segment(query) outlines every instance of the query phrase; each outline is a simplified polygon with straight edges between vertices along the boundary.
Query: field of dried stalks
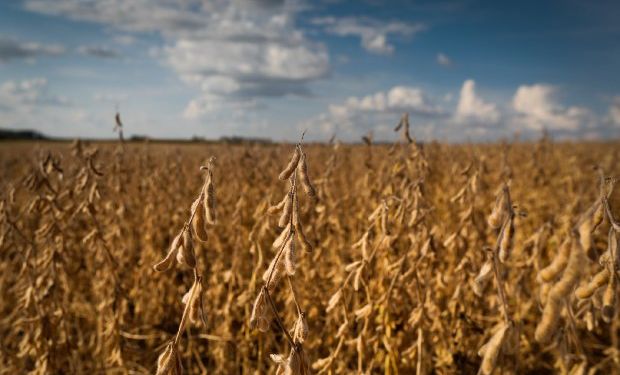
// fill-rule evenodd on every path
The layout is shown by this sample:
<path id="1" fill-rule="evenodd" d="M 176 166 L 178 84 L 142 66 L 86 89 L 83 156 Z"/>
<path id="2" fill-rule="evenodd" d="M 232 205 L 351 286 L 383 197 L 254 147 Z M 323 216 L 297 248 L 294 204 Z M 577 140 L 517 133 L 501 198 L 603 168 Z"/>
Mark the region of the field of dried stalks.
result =
<path id="1" fill-rule="evenodd" d="M 620 210 L 620 188 L 613 190 L 614 178 L 620 176 L 620 143 L 553 143 L 545 140 L 535 143 L 460 145 L 397 143 L 393 145 L 276 145 L 166 144 L 0 143 L 0 374 L 86 374 L 214 373 L 219 374 L 363 374 L 534 373 L 607 374 L 620 371 L 619 321 L 617 310 L 618 250 Z M 277 179 L 294 153 L 299 159 L 286 174 Z"/>

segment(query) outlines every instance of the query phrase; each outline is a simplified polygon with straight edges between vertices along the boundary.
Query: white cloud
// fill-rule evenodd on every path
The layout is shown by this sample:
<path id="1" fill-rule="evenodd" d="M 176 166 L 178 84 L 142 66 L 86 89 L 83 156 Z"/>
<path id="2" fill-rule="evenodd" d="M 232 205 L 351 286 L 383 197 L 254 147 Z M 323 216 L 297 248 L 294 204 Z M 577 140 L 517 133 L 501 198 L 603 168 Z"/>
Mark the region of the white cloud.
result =
<path id="1" fill-rule="evenodd" d="M 36 129 L 41 131 L 45 134 L 53 134 L 58 135 L 59 128 L 70 129 L 77 124 L 81 126 L 89 124 L 83 121 L 87 113 L 75 107 L 64 97 L 50 93 L 48 89 L 48 81 L 44 78 L 34 78 L 21 81 L 7 81 L 0 84 L 0 127 L 16 129 Z M 66 135 L 72 132 L 62 132 Z M 89 129 L 82 129 L 83 132 Z"/>
<path id="2" fill-rule="evenodd" d="M 557 89 L 551 85 L 543 84 L 536 84 L 532 85 L 523 85 L 518 88 L 513 98 L 512 103 L 513 108 L 516 112 L 515 124 L 530 130 L 540 130 L 545 129 L 574 132 L 582 128 L 591 126 L 594 122 L 594 116 L 587 108 L 575 106 L 565 107 L 559 104 L 557 100 Z"/>
<path id="3" fill-rule="evenodd" d="M 208 114 L 224 110 L 228 111 L 231 116 L 239 116 L 245 110 L 254 109 L 258 107 L 256 100 L 250 99 L 242 99 L 228 98 L 225 100 L 220 97 L 211 95 L 203 95 L 197 98 L 192 99 L 186 107 L 183 113 L 183 117 L 190 120 L 198 119 Z"/>
<path id="4" fill-rule="evenodd" d="M 29 10 L 104 24 L 125 32 L 159 32 L 164 38 L 164 46 L 156 49 L 153 55 L 159 58 L 179 76 L 182 81 L 200 90 L 200 94 L 189 103 L 184 115 L 190 119 L 211 112 L 229 101 L 244 106 L 258 98 L 291 95 L 309 95 L 308 83 L 326 76 L 329 71 L 329 55 L 324 45 L 310 41 L 295 25 L 295 17 L 300 5 L 294 0 L 210 0 L 111 0 L 101 1 L 59 0 L 52 2 L 40 0 L 28 0 L 25 5 Z"/>
<path id="5" fill-rule="evenodd" d="M 43 106 L 59 106 L 68 105 L 68 100 L 61 96 L 50 95 L 47 91 L 47 80 L 44 78 L 35 78 L 22 81 L 6 81 L 0 85 L 0 111 L 4 112 L 8 112 L 13 110 L 18 111 L 30 110 L 36 107 Z"/>
<path id="6" fill-rule="evenodd" d="M 435 105 L 431 103 L 425 93 L 419 88 L 403 86 L 396 86 L 386 92 L 380 92 L 362 97 L 349 97 L 343 104 L 330 106 L 330 112 L 334 115 L 345 114 L 349 114 L 353 112 L 390 112 L 394 113 L 406 111 L 422 115 L 433 115 L 441 113 L 441 109 Z"/>
<path id="7" fill-rule="evenodd" d="M 325 137 L 336 131 L 341 138 L 355 139 L 369 130 L 374 129 L 379 139 L 387 139 L 391 137 L 393 128 L 403 112 L 409 112 L 412 117 L 425 120 L 438 118 L 444 116 L 444 110 L 436 104 L 420 88 L 404 86 L 395 86 L 387 91 L 380 91 L 374 94 L 358 97 L 349 97 L 339 104 L 328 105 L 328 111 L 303 122 L 299 124 L 300 129 L 310 128 L 317 129 Z"/>
<path id="8" fill-rule="evenodd" d="M 498 122 L 500 118 L 500 112 L 496 104 L 492 103 L 486 102 L 475 93 L 475 81 L 470 79 L 464 82 L 460 92 L 460 96 L 455 113 L 454 118 L 457 123 L 476 123 L 477 125 L 494 124 Z"/>
<path id="9" fill-rule="evenodd" d="M 438 54 L 437 55 L 436 60 L 438 64 L 445 67 L 449 67 L 453 65 L 453 63 L 451 59 L 446 55 L 444 53 L 440 53 Z"/>
<path id="10" fill-rule="evenodd" d="M 557 89 L 546 84 L 523 85 L 518 87 L 511 101 L 499 101 L 496 97 L 493 102 L 483 99 L 477 94 L 475 80 L 466 80 L 462 85 L 456 106 L 450 105 L 450 101 L 446 101 L 446 94 L 432 100 L 423 90 L 414 87 L 398 86 L 366 96 L 353 96 L 327 106 L 326 111 L 300 123 L 298 129 L 313 129 L 324 138 L 336 132 L 340 139 L 355 140 L 370 130 L 374 131 L 376 138 L 381 140 L 396 139 L 392 129 L 403 112 L 409 112 L 411 116 L 412 134 L 427 140 L 436 139 L 451 141 L 461 141 L 467 138 L 475 140 L 492 140 L 509 136 L 519 131 L 523 137 L 530 139 L 538 137 L 542 129 L 546 129 L 559 138 L 573 138 L 578 137 L 599 138 L 609 136 L 611 131 L 610 124 L 620 125 L 620 96 L 615 98 L 605 118 L 599 117 L 584 107 L 562 105 L 557 98 Z"/>
<path id="11" fill-rule="evenodd" d="M 170 116 L 166 113 L 151 114 L 151 105 L 140 106 L 131 95 L 110 92 L 93 94 L 92 97 L 72 97 L 70 101 L 54 92 L 54 86 L 49 84 L 46 78 L 34 78 L 25 80 L 0 82 L 0 128 L 21 129 L 35 129 L 46 135 L 61 137 L 71 137 L 116 138 L 113 132 L 114 120 L 114 104 L 119 104 L 127 135 L 136 134 L 147 134 L 151 136 L 173 136 L 198 134 L 197 127 L 181 122 L 176 122 L 172 133 L 165 125 L 178 121 L 178 117 Z M 92 106 L 92 100 L 102 102 Z M 131 100 L 125 100 L 128 96 Z"/>
<path id="12" fill-rule="evenodd" d="M 620 96 L 617 96 L 613 98 L 612 103 L 609 109 L 608 117 L 609 121 L 612 124 L 616 126 L 620 126 Z"/>
<path id="13" fill-rule="evenodd" d="M 356 36 L 361 38 L 361 44 L 364 49 L 371 53 L 388 55 L 393 53 L 395 49 L 394 45 L 388 42 L 388 35 L 397 35 L 410 37 L 422 31 L 426 28 L 423 24 L 413 24 L 396 21 L 385 22 L 365 17 L 348 17 L 338 18 L 329 16 L 325 17 L 316 18 L 312 20 L 313 25 L 323 26 L 326 32 L 340 36 Z"/>
<path id="14" fill-rule="evenodd" d="M 313 45 L 300 38 L 297 43 L 280 43 L 276 42 L 260 43 L 224 40 L 194 40 L 180 39 L 172 46 L 164 47 L 163 54 L 168 64 L 188 83 L 197 84 L 207 93 L 224 94 L 237 93 L 241 95 L 276 96 L 291 93 L 302 93 L 305 88 L 302 83 L 325 76 L 328 70 L 329 61 L 327 51 L 320 45 Z"/>
<path id="15" fill-rule="evenodd" d="M 199 1 L 195 0 L 182 1 L 152 0 L 134 0 L 130 1 L 120 0 L 89 1 L 77 0 L 56 0 L 52 2 L 45 0 L 25 0 L 26 9 L 44 14 L 65 16 L 71 19 L 83 21 L 89 21 L 113 26 L 118 29 L 128 31 L 146 32 L 161 31 L 167 35 L 173 35 L 187 31 L 191 31 L 203 25 L 205 21 L 199 12 L 191 11 L 195 9 L 203 9 Z"/>
<path id="16" fill-rule="evenodd" d="M 0 36 L 0 63 L 16 59 L 32 59 L 44 56 L 57 56 L 62 54 L 66 51 L 63 46 L 56 44 L 42 44 L 34 42 L 25 42 L 5 36 Z"/>

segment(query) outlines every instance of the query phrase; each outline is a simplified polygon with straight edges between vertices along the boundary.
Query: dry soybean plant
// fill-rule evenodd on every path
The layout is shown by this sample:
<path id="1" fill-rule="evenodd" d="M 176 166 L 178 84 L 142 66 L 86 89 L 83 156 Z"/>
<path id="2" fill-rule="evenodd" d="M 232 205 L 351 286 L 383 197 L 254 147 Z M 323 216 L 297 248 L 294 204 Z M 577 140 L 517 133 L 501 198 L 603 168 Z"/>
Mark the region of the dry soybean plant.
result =
<path id="1" fill-rule="evenodd" d="M 609 187 L 606 188 L 606 181 L 601 172 L 600 196 L 586 211 L 581 214 L 573 227 L 569 230 L 555 257 L 549 265 L 540 271 L 538 278 L 543 284 L 540 293 L 541 301 L 544 305 L 542 316 L 535 330 L 535 340 L 542 344 L 549 344 L 554 342 L 565 343 L 568 337 L 576 348 L 579 360 L 571 366 L 572 361 L 565 355 L 560 360 L 560 367 L 583 372 L 587 367 L 587 359 L 583 345 L 578 333 L 578 319 L 583 317 L 590 332 L 594 329 L 594 310 L 599 309 L 603 322 L 610 323 L 615 314 L 615 303 L 617 291 L 617 258 L 616 253 L 617 245 L 616 230 L 620 229 L 611 212 L 608 199 L 612 191 L 615 180 L 609 180 Z M 607 250 L 600 256 L 599 263 L 603 268 L 587 284 L 577 287 L 587 272 L 590 254 L 596 255 L 593 237 L 594 233 L 601 225 L 606 215 L 610 223 Z M 559 330 L 562 315 L 565 315 L 566 329 Z M 573 292 L 579 301 L 577 305 L 578 311 L 574 311 L 575 305 L 572 296 Z M 606 285 L 605 291 L 601 293 L 601 288 Z"/>
<path id="2" fill-rule="evenodd" d="M 617 278 L 620 267 L 620 261 L 617 254 L 618 248 L 618 242 L 620 238 L 620 223 L 615 219 L 610 207 L 608 197 L 613 190 L 614 185 L 616 181 L 610 178 L 608 192 L 601 194 L 600 201 L 595 203 L 596 211 L 592 223 L 585 222 L 582 236 L 588 236 L 585 226 L 592 226 L 594 231 L 603 219 L 602 214 L 606 217 L 610 224 L 607 240 L 607 249 L 599 258 L 599 264 L 603 269 L 598 271 L 587 284 L 582 285 L 575 290 L 576 297 L 581 300 L 586 300 L 591 299 L 592 306 L 598 306 L 602 320 L 606 323 L 611 323 L 615 315 L 616 308 L 617 288 L 618 282 Z"/>
<path id="3" fill-rule="evenodd" d="M 117 108 L 117 110 L 115 116 L 115 125 L 113 129 L 113 131 L 118 133 L 120 143 L 124 142 L 123 129 L 123 124 L 120 117 L 120 113 Z"/>
<path id="4" fill-rule="evenodd" d="M 487 249 L 489 259 L 482 267 L 474 282 L 474 292 L 479 296 L 483 294 L 484 283 L 491 277 L 495 278 L 498 296 L 501 304 L 503 315 L 503 321 L 494 328 L 495 332 L 488 341 L 479 349 L 478 354 L 482 359 L 479 371 L 480 374 L 488 375 L 492 373 L 496 367 L 504 362 L 500 359 L 510 356 L 515 356 L 519 346 L 517 326 L 510 313 L 505 289 L 504 270 L 502 266 L 507 263 L 514 248 L 514 242 L 515 228 L 514 221 L 517 214 L 514 209 L 508 185 L 504 185 L 497 196 L 494 208 L 488 219 L 488 223 L 491 228 L 499 231 L 495 246 Z M 513 370 L 517 362 L 512 361 Z"/>
<path id="5" fill-rule="evenodd" d="M 311 198 L 316 198 L 316 192 L 309 178 L 305 153 L 300 142 L 296 145 L 290 162 L 280 174 L 279 179 L 284 181 L 289 180 L 289 190 L 280 203 L 269 208 L 268 212 L 272 214 L 280 213 L 278 224 L 283 230 L 273 243 L 273 247 L 277 252 L 263 276 L 264 283 L 254 303 L 250 321 L 250 327 L 265 332 L 269 329 L 270 323 L 274 319 L 277 326 L 284 334 L 290 346 L 290 352 L 287 358 L 280 354 L 271 354 L 271 358 L 278 366 L 277 374 L 282 373 L 288 375 L 304 375 L 309 374 L 309 363 L 303 345 L 308 335 L 308 324 L 306 318 L 306 313 L 300 306 L 292 277 L 296 274 L 298 259 L 298 245 L 306 252 L 310 252 L 314 249 L 305 236 L 300 217 L 297 183 L 301 183 L 304 192 Z M 273 298 L 276 288 L 285 277 L 298 315 L 290 334 L 281 318 Z"/>
<path id="6" fill-rule="evenodd" d="M 408 113 L 404 113 L 401 118 L 399 122 L 393 131 L 397 132 L 402 129 L 402 136 L 403 140 L 409 143 L 415 142 L 414 141 L 410 135 L 410 129 L 409 131 L 410 126 L 409 121 L 409 115 Z"/>
<path id="7" fill-rule="evenodd" d="M 194 283 L 188 292 L 183 296 L 182 301 L 185 306 L 178 330 L 173 340 L 168 343 L 164 351 L 159 357 L 157 367 L 157 375 L 178 375 L 182 374 L 183 369 L 179 352 L 179 345 L 180 337 L 188 322 L 195 323 L 201 322 L 206 325 L 203 308 L 203 283 L 194 249 L 194 238 L 201 242 L 206 242 L 208 238 L 207 225 L 214 225 L 216 221 L 216 211 L 215 190 L 212 176 L 215 157 L 211 157 L 207 165 L 200 168 L 206 172 L 205 181 L 198 196 L 191 206 L 189 218 L 180 231 L 174 238 L 164 259 L 153 266 L 156 271 L 163 272 L 173 267 L 175 260 L 181 265 L 192 268 L 194 277 Z"/>

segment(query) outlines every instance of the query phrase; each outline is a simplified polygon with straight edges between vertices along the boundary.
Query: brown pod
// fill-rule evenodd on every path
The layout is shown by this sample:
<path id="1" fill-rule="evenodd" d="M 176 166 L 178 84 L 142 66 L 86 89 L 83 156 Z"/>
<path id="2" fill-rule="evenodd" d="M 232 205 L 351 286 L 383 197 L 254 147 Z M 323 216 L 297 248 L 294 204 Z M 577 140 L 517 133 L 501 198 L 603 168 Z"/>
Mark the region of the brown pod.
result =
<path id="1" fill-rule="evenodd" d="M 366 232 L 363 237 L 362 239 L 361 250 L 363 258 L 363 259 L 368 260 L 370 256 L 369 250 L 370 246 L 369 241 L 369 232 Z M 426 243 L 430 244 L 430 238 Z M 422 254 L 425 255 L 425 253 Z"/>
<path id="2" fill-rule="evenodd" d="M 302 374 L 301 370 L 302 366 L 300 354 L 295 348 L 292 348 L 286 363 L 284 367 L 284 375 L 289 375 L 287 374 L 293 375 Z"/>
<path id="3" fill-rule="evenodd" d="M 489 260 L 484 263 L 474 281 L 473 291 L 477 296 L 482 297 L 484 289 L 488 280 L 492 277 L 493 266 L 491 260 Z"/>
<path id="4" fill-rule="evenodd" d="M 586 327 L 589 332 L 592 332 L 594 329 L 594 318 L 593 314 L 591 310 L 588 310 L 586 313 L 585 318 L 584 318 L 586 322 Z"/>
<path id="5" fill-rule="evenodd" d="M 292 192 L 288 192 L 286 199 L 285 197 L 285 202 L 278 224 L 279 227 L 284 227 L 288 225 L 289 223 L 291 215 L 293 201 L 292 196 Z"/>
<path id="6" fill-rule="evenodd" d="M 176 253 L 176 259 L 178 264 L 185 265 L 186 263 L 183 250 L 183 246 L 181 245 Z"/>
<path id="7" fill-rule="evenodd" d="M 163 353 L 159 356 L 158 360 L 158 364 L 157 368 L 156 375 L 178 375 L 182 374 L 183 370 L 180 356 L 178 354 L 176 345 L 174 342 L 170 342 Z"/>
<path id="8" fill-rule="evenodd" d="M 329 312 L 335 308 L 338 303 L 341 299 L 343 294 L 342 289 L 338 289 L 337 292 L 332 295 L 329 300 L 327 305 L 326 312 Z"/>
<path id="9" fill-rule="evenodd" d="M 300 159 L 300 154 L 299 147 L 296 147 L 294 151 L 293 155 L 287 166 L 285 168 L 279 175 L 279 179 L 284 181 L 288 179 L 296 169 Z"/>
<path id="10" fill-rule="evenodd" d="M 189 309 L 190 307 L 189 314 L 189 318 L 192 323 L 196 323 L 201 320 L 201 312 L 202 308 L 201 303 L 202 300 L 201 295 L 202 291 L 202 287 L 201 283 L 196 283 L 194 288 L 197 288 L 193 292 L 192 298 L 190 302 Z"/>
<path id="11" fill-rule="evenodd" d="M 601 312 L 603 320 L 607 323 L 611 322 L 615 314 L 616 296 L 616 289 L 617 283 L 615 275 L 611 275 L 610 279 L 603 295 L 603 306 Z"/>
<path id="12" fill-rule="evenodd" d="M 548 343 L 557 329 L 560 319 L 560 314 L 565 300 L 574 287 L 579 281 L 583 272 L 583 265 L 587 263 L 587 259 L 584 251 L 578 239 L 573 238 L 571 242 L 571 250 L 568 263 L 560 279 L 553 286 L 549 292 L 542 316 L 535 330 L 535 337 L 536 341 L 542 344 Z"/>
<path id="13" fill-rule="evenodd" d="M 278 257 L 275 257 L 271 262 L 268 268 L 263 275 L 263 281 L 267 284 L 267 288 L 270 293 L 274 291 L 276 287 L 283 275 L 283 261 L 282 256 Z"/>
<path id="14" fill-rule="evenodd" d="M 499 260 L 504 264 L 508 259 L 512 250 L 514 243 L 514 220 L 511 216 L 507 222 L 503 232 L 501 240 L 500 239 Z"/>
<path id="15" fill-rule="evenodd" d="M 486 375 L 491 374 L 495 368 L 497 364 L 497 360 L 501 353 L 509 326 L 505 322 L 502 326 L 491 338 L 484 346 L 480 348 L 478 354 L 483 357 L 479 373 Z"/>
<path id="16" fill-rule="evenodd" d="M 253 329 L 257 327 L 260 319 L 264 316 L 264 311 L 266 308 L 266 300 L 263 288 L 261 290 L 254 303 L 250 319 L 250 329 Z"/>
<path id="17" fill-rule="evenodd" d="M 206 229 L 206 225 L 205 210 L 198 207 L 200 204 L 199 200 L 196 200 L 192 206 L 192 213 L 195 209 L 195 213 L 192 221 L 192 225 L 194 233 L 197 239 L 201 242 L 206 242 L 208 239 L 208 234 Z"/>
<path id="18" fill-rule="evenodd" d="M 256 300 L 252 314 L 250 325 L 251 329 L 254 329 L 256 327 L 262 332 L 266 332 L 269 330 L 271 318 L 271 311 L 267 307 L 267 296 L 264 289 L 261 289 L 260 293 Z"/>
<path id="19" fill-rule="evenodd" d="M 212 180 L 211 176 L 209 176 L 208 180 L 205 187 L 205 201 L 204 199 L 205 213 L 207 223 L 212 225 L 216 223 L 216 208 L 215 189 Z"/>
<path id="20" fill-rule="evenodd" d="M 297 256 L 296 251 L 295 240 L 293 235 L 291 235 L 286 246 L 284 255 L 285 257 L 284 262 L 286 271 L 288 275 L 294 275 L 296 270 Z"/>
<path id="21" fill-rule="evenodd" d="M 387 206 L 384 205 L 383 209 L 381 211 L 380 220 L 380 224 L 382 232 L 386 235 L 390 234 L 388 223 L 388 217 L 387 210 L 388 212 Z"/>
<path id="22" fill-rule="evenodd" d="M 284 242 L 288 237 L 289 232 L 291 231 L 290 222 L 282 231 L 279 236 L 275 239 L 272 245 L 273 249 L 280 249 L 280 248 L 284 243 Z"/>
<path id="23" fill-rule="evenodd" d="M 619 239 L 615 230 L 612 226 L 609 231 L 608 238 L 608 247 L 606 252 L 611 256 L 613 253 L 615 256 L 615 261 L 611 263 L 612 268 L 616 269 L 620 269 L 620 258 L 617 254 L 620 249 L 620 237 Z"/>
<path id="24" fill-rule="evenodd" d="M 294 334 L 293 338 L 296 343 L 303 343 L 307 337 L 308 335 L 308 325 L 305 317 L 305 313 L 302 312 L 302 313 L 298 315 L 298 318 L 295 324 L 294 329 Z"/>
<path id="25" fill-rule="evenodd" d="M 593 212 L 588 212 L 584 214 L 580 224 L 579 223 L 578 229 L 579 237 L 582 247 L 586 253 L 589 252 L 592 245 L 593 220 Z"/>
<path id="26" fill-rule="evenodd" d="M 609 278 L 609 273 L 605 268 L 603 270 L 596 274 L 592 280 L 588 284 L 581 286 L 576 289 L 575 294 L 579 299 L 583 299 L 590 298 L 597 290 L 608 282 Z"/>
<path id="27" fill-rule="evenodd" d="M 402 128 L 404 120 L 404 115 L 403 115 L 395 128 L 394 127 L 394 132 L 396 132 L 400 130 Z"/>
<path id="28" fill-rule="evenodd" d="M 289 196 L 288 192 L 284 197 L 278 204 L 271 206 L 268 208 L 267 212 L 269 215 L 273 215 L 280 211 L 284 208 Z"/>
<path id="29" fill-rule="evenodd" d="M 306 194 L 311 197 L 316 197 L 316 192 L 312 184 L 308 175 L 308 169 L 306 161 L 306 154 L 302 153 L 298 168 L 299 169 L 302 186 Z"/>
<path id="30" fill-rule="evenodd" d="M 183 241 L 182 252 L 185 264 L 192 268 L 196 267 L 196 260 L 194 251 L 193 246 L 193 242 L 190 230 L 189 229 L 184 231 L 183 237 Z"/>
<path id="31" fill-rule="evenodd" d="M 295 196 L 292 213 L 293 216 L 292 219 L 294 227 L 294 231 L 297 238 L 302 248 L 306 252 L 311 252 L 313 249 L 313 247 L 309 240 L 305 236 L 302 225 L 299 219 L 299 211 L 298 213 L 299 205 L 296 197 Z"/>
<path id="32" fill-rule="evenodd" d="M 409 143 L 413 143 L 414 140 L 411 138 L 409 130 L 410 125 L 409 122 L 409 114 L 405 113 L 402 117 L 403 126 L 403 130 L 402 134 L 403 140 L 407 141 Z"/>
<path id="33" fill-rule="evenodd" d="M 540 271 L 539 276 L 540 279 L 545 282 L 549 282 L 556 278 L 565 268 L 568 262 L 569 257 L 571 250 L 571 241 L 567 237 L 561 245 L 558 253 L 549 265 Z"/>
<path id="34" fill-rule="evenodd" d="M 300 242 L 302 249 L 306 252 L 311 252 L 313 251 L 313 247 L 309 240 L 306 237 L 303 231 L 303 229 L 300 222 L 296 222 L 295 225 L 295 233 L 299 242 Z"/>
<path id="35" fill-rule="evenodd" d="M 492 212 L 488 219 L 488 223 L 491 228 L 496 229 L 500 228 L 503 222 L 504 217 L 505 213 L 505 208 L 506 204 L 505 201 L 506 197 L 504 192 L 501 192 L 499 196 L 496 199 L 494 207 Z"/>
<path id="36" fill-rule="evenodd" d="M 593 212 L 594 211 L 592 215 L 593 216 L 592 220 L 593 222 L 592 227 L 592 231 L 596 230 L 596 229 L 602 222 L 604 218 L 605 212 L 605 210 L 603 204 L 599 201 L 594 204 Z"/>
<path id="37" fill-rule="evenodd" d="M 152 267 L 157 271 L 162 272 L 170 269 L 172 265 L 174 260 L 177 256 L 177 253 L 181 244 L 181 233 L 179 233 L 173 240 L 170 246 L 170 248 L 165 258 Z"/>

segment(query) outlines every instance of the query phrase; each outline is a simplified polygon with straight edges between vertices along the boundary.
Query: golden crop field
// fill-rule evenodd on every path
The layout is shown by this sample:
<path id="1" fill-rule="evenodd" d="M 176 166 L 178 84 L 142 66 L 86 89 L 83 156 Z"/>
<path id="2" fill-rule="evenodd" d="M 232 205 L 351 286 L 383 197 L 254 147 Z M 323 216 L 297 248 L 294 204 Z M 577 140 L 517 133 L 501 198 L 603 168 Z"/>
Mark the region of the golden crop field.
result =
<path id="1" fill-rule="evenodd" d="M 402 142 L 380 145 L 149 143 L 0 143 L 0 373 L 7 374 L 269 374 L 464 374 L 519 373 L 608 374 L 620 371 L 619 319 L 617 310 L 620 224 L 620 188 L 612 189 L 620 172 L 620 143 L 558 143 L 545 139 L 535 143 L 453 144 Z"/>

